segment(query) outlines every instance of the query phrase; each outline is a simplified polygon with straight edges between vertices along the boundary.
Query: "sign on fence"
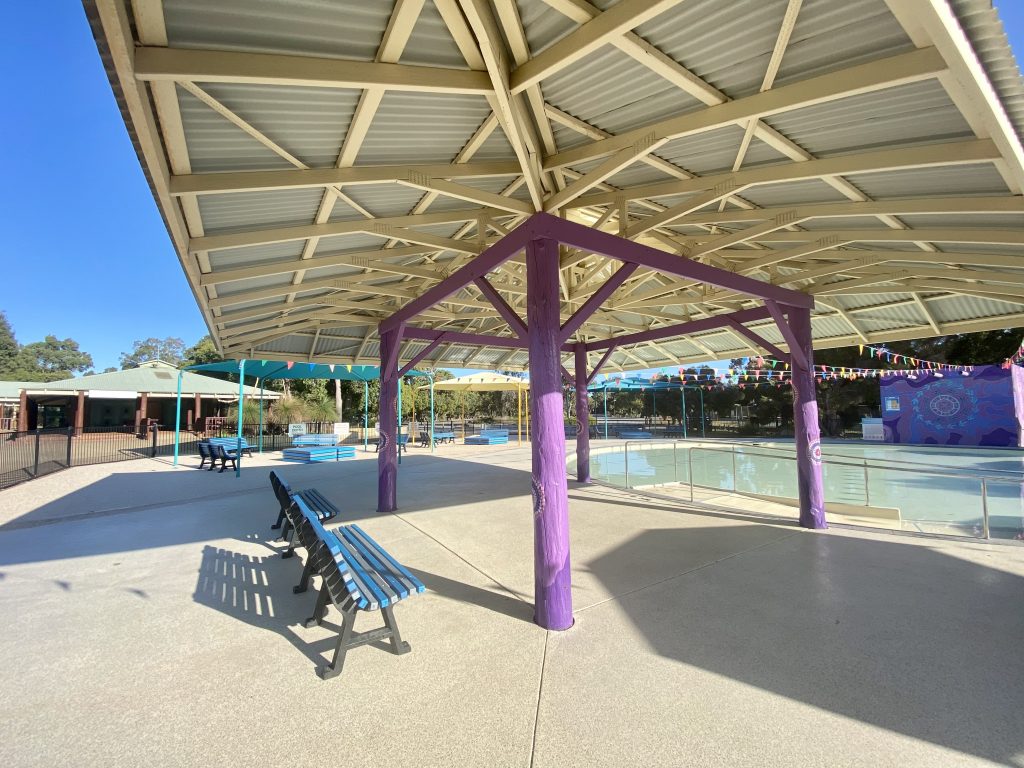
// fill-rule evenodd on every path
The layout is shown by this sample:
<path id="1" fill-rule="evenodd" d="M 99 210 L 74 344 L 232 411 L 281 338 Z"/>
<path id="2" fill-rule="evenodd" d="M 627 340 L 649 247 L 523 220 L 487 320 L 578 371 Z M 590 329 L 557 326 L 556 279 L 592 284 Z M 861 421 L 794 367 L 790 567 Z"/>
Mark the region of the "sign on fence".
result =
<path id="1" fill-rule="evenodd" d="M 290 423 L 287 430 L 290 437 L 294 437 L 307 434 L 306 425 L 305 423 Z"/>

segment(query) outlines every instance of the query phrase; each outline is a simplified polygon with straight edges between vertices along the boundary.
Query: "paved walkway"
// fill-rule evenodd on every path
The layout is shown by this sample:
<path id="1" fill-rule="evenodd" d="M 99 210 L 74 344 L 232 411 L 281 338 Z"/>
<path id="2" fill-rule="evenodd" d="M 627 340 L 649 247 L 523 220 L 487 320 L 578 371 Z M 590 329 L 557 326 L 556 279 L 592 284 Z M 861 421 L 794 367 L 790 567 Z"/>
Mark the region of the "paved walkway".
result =
<path id="1" fill-rule="evenodd" d="M 435 455 L 413 450 L 401 467 L 398 515 L 376 515 L 374 456 L 328 465 L 295 466 L 258 458 L 237 479 L 147 460 L 74 469 L 0 493 L 0 652 L 6 661 L 0 683 L 0 761 L 9 766 L 263 765 L 568 766 L 913 766 L 1024 765 L 1024 548 L 835 530 L 818 534 L 752 517 L 716 513 L 600 487 L 570 487 L 576 626 L 564 633 L 547 633 L 532 623 L 532 540 L 527 449 L 454 446 Z M 413 653 L 398 658 L 371 646 L 350 652 L 342 677 L 324 683 L 314 674 L 315 661 L 333 647 L 331 632 L 300 627 L 315 598 L 290 594 L 300 563 L 279 558 L 280 545 L 267 538 L 276 510 L 266 477 L 268 466 L 279 467 L 296 486 L 316 485 L 421 577 L 429 591 L 395 610 Z M 377 619 L 362 615 L 358 629 Z"/>

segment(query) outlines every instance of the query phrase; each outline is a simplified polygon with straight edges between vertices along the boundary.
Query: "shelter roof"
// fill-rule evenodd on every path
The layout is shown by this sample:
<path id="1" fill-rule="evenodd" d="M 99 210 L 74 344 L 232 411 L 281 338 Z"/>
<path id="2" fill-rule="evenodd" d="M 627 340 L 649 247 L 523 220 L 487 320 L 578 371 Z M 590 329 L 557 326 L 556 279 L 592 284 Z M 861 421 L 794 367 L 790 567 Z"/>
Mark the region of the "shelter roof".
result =
<path id="1" fill-rule="evenodd" d="M 529 390 L 530 386 L 528 380 L 491 372 L 484 371 L 436 382 L 433 386 L 435 390 L 464 391 L 522 391 Z"/>
<path id="2" fill-rule="evenodd" d="M 677 254 L 815 296 L 812 332 L 819 348 L 1024 325 L 1024 86 L 990 0 L 685 0 L 574 0 L 339 2 L 158 0 L 142 3 L 84 0 L 115 93 L 195 297 L 219 349 L 229 356 L 358 364 L 378 363 L 377 324 L 537 211 L 548 211 Z M 750 308 L 759 300 L 640 269 L 577 331 L 587 341 Z M 649 368 L 762 353 L 733 328 L 617 347 L 608 364 L 611 369 Z M 475 284 L 423 312 L 415 322 L 429 329 L 511 336 L 507 322 Z M 568 318 L 617 267 L 614 258 L 572 250 L 561 255 L 561 316 Z M 526 350 L 443 342 L 432 348 L 425 365 L 512 369 L 526 367 Z M 522 314 L 525 295 L 523 258 L 507 262 L 488 278 L 499 296 Z M 771 320 L 749 325 L 771 344 L 786 346 Z M 411 361 L 427 342 L 409 340 L 398 358 Z"/>
<path id="3" fill-rule="evenodd" d="M 343 364 L 321 364 L 310 362 L 280 361 L 271 360 L 245 360 L 245 375 L 268 380 L 320 379 L 361 381 L 365 382 L 378 379 L 380 367 Z M 240 360 L 229 360 L 192 366 L 186 370 L 238 373 L 240 369 Z M 415 376 L 422 376 L 427 374 L 411 369 L 406 375 Z"/>
<path id="4" fill-rule="evenodd" d="M 31 391 L 52 392 L 106 391 L 134 392 L 163 395 L 176 395 L 179 369 L 162 361 L 149 361 L 135 368 L 105 373 L 95 374 L 44 383 L 26 383 L 25 388 Z M 182 394 L 195 394 L 237 398 L 239 389 L 238 384 L 184 370 L 182 380 Z M 245 397 L 260 397 L 260 388 L 245 386 Z M 269 399 L 280 397 L 276 392 L 266 392 L 264 398 Z"/>

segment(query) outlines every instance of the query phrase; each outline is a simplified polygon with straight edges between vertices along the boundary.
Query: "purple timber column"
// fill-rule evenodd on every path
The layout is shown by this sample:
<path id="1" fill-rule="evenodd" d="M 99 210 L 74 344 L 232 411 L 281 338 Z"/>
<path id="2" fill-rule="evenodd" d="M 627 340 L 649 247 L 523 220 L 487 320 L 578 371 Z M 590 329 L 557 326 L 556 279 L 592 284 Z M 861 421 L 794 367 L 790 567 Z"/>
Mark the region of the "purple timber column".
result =
<path id="1" fill-rule="evenodd" d="M 587 355 L 584 343 L 578 343 L 574 346 L 575 364 L 575 389 L 577 424 L 576 449 L 577 463 L 577 480 L 582 483 L 590 483 L 589 409 L 589 401 L 587 387 Z"/>
<path id="2" fill-rule="evenodd" d="M 380 447 L 378 454 L 378 512 L 391 512 L 397 510 L 397 412 L 398 372 L 389 362 L 394 360 L 393 352 L 399 341 L 399 331 L 395 329 L 381 333 L 380 349 L 381 365 L 380 371 L 379 430 Z"/>
<path id="3" fill-rule="evenodd" d="M 572 615 L 567 484 L 565 466 L 565 444 L 560 353 L 559 249 L 557 241 L 545 238 L 528 241 L 526 248 L 527 282 L 527 317 L 530 383 L 533 406 L 531 415 L 532 439 L 532 488 L 535 543 L 535 622 L 548 630 L 565 630 L 573 625 Z"/>
<path id="4" fill-rule="evenodd" d="M 791 355 L 793 395 L 794 399 L 794 418 L 800 515 L 799 520 L 801 526 L 816 529 L 827 528 L 824 501 L 819 424 L 814 375 L 813 350 L 809 308 L 788 307 L 789 325 L 803 355 L 803 361 L 799 355 Z"/>

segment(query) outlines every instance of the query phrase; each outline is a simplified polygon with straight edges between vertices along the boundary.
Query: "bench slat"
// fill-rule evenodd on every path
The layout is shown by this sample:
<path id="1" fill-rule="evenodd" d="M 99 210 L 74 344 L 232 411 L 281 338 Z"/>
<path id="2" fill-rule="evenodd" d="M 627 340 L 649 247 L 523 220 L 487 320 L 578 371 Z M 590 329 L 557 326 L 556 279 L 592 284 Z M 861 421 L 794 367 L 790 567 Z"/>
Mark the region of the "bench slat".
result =
<path id="1" fill-rule="evenodd" d="M 376 570 L 377 574 L 390 588 L 394 594 L 392 604 L 409 596 L 409 587 L 391 569 L 389 564 L 382 560 L 375 548 L 369 546 L 347 527 L 341 527 L 341 533 L 345 540 L 358 549 L 370 565 Z"/>
<path id="2" fill-rule="evenodd" d="M 378 561 L 355 545 L 344 536 L 344 530 L 340 529 L 342 535 L 338 535 L 339 531 L 335 531 L 336 536 L 347 549 L 370 581 L 371 585 L 381 596 L 381 609 L 393 604 L 399 600 L 399 593 L 378 569 Z"/>
<path id="3" fill-rule="evenodd" d="M 359 607 L 369 610 L 376 610 L 381 607 L 380 601 L 386 601 L 386 597 L 376 586 L 373 581 L 361 566 L 355 556 L 349 552 L 347 546 L 336 534 L 332 534 L 338 541 L 344 552 L 349 565 L 352 571 L 354 581 L 359 587 L 363 597 L 359 602 Z"/>
<path id="4" fill-rule="evenodd" d="M 354 523 L 346 527 L 352 530 L 368 543 L 387 560 L 396 571 L 400 573 L 410 582 L 417 593 L 421 593 L 425 591 L 425 587 L 421 581 L 410 572 L 377 543 L 373 538 Z"/>

